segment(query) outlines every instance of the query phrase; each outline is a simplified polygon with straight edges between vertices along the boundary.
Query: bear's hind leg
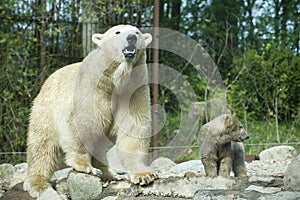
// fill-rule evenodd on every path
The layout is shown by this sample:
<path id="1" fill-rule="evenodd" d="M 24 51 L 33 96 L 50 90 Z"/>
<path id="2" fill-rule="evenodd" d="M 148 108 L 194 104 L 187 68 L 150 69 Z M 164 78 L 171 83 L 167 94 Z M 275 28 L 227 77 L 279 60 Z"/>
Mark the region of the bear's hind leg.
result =
<path id="1" fill-rule="evenodd" d="M 88 174 L 91 173 L 91 174 L 99 176 L 102 175 L 102 171 L 93 167 L 92 168 L 91 160 L 91 156 L 88 152 L 72 151 L 73 152 L 68 151 L 67 153 L 66 151 L 66 163 L 67 165 L 72 167 L 75 170 L 79 172 L 83 172 Z"/>
<path id="2" fill-rule="evenodd" d="M 233 164 L 233 170 L 235 177 L 247 176 L 247 173 L 245 164 L 243 163 L 236 162 L 236 164 Z"/>
<path id="3" fill-rule="evenodd" d="M 202 157 L 202 159 L 201 160 L 204 166 L 206 176 L 211 177 L 216 177 L 218 175 L 217 172 L 218 168 L 217 163 L 214 159 L 207 157 Z"/>
<path id="4" fill-rule="evenodd" d="M 101 162 L 96 158 L 93 155 L 92 160 L 92 166 L 96 167 L 96 168 L 101 170 L 102 174 L 101 177 L 100 175 L 102 181 L 114 180 L 114 178 L 109 170 L 109 167 Z"/>
<path id="5" fill-rule="evenodd" d="M 58 160 L 62 153 L 60 147 L 52 139 L 46 139 L 41 141 L 35 141 L 29 140 L 31 141 L 28 145 L 27 153 L 28 171 L 27 177 L 25 181 L 23 186 L 24 190 L 29 192 L 32 197 L 37 197 L 50 186 L 49 181 L 55 170 L 57 165 Z"/>
<path id="6" fill-rule="evenodd" d="M 245 157 L 244 148 L 243 144 L 238 142 L 234 142 L 232 145 L 233 153 L 233 165 L 232 163 L 233 170 L 235 177 L 247 176 L 247 172 L 245 164 Z"/>
<path id="7" fill-rule="evenodd" d="M 230 142 L 226 144 L 225 144 L 218 150 L 219 152 L 220 163 L 219 174 L 221 176 L 226 177 L 230 176 L 230 174 L 232 167 L 232 159 L 233 155 L 232 154 L 231 144 Z"/>
<path id="8" fill-rule="evenodd" d="M 232 160 L 230 156 L 226 156 L 228 157 L 225 157 L 221 160 L 220 165 L 219 175 L 225 177 L 231 176 L 230 175 L 232 163 Z"/>

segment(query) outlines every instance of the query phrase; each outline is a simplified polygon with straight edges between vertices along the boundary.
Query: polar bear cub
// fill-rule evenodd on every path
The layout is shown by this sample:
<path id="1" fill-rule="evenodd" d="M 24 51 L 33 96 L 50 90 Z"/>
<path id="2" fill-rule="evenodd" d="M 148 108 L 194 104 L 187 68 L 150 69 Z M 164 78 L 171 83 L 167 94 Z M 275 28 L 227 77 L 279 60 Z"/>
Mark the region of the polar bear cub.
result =
<path id="1" fill-rule="evenodd" d="M 145 48 L 152 42 L 152 36 L 148 33 L 143 33 L 134 26 L 126 25 L 119 25 L 109 29 L 103 34 L 94 34 L 91 39 L 98 47 L 93 51 L 80 63 L 71 64 L 56 71 L 46 80 L 34 101 L 31 112 L 28 132 L 27 149 L 28 174 L 23 188 L 29 192 L 31 196 L 36 197 L 50 186 L 49 181 L 61 156 L 65 154 L 65 162 L 75 170 L 80 172 L 101 175 L 105 178 L 109 178 L 107 167 L 107 151 L 114 145 L 118 150 L 117 157 L 127 171 L 130 179 L 134 184 L 147 185 L 158 177 L 150 171 L 144 162 L 150 142 L 151 132 L 151 109 Z"/>
<path id="2" fill-rule="evenodd" d="M 200 153 L 202 162 L 203 163 L 206 175 L 210 177 L 214 177 L 218 175 L 225 176 L 225 177 L 230 175 L 231 170 L 233 170 L 235 176 L 246 176 L 246 170 L 244 157 L 245 157 L 244 147 L 242 141 L 243 141 L 249 138 L 248 134 L 241 123 L 236 116 L 227 114 L 222 114 L 209 122 L 205 124 L 201 127 L 199 136 L 198 141 L 200 149 Z"/>

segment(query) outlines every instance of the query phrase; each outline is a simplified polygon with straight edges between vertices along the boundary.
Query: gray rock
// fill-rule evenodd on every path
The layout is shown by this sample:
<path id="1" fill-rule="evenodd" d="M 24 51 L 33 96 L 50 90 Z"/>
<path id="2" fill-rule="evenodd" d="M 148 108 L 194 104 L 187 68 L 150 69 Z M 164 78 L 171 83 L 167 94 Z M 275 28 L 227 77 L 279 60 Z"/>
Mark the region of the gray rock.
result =
<path id="1" fill-rule="evenodd" d="M 153 170 L 157 171 L 157 170 L 159 171 L 168 170 L 176 165 L 176 163 L 174 163 L 171 159 L 163 157 L 159 157 L 161 158 L 158 158 L 151 163 L 150 168 Z"/>
<path id="2" fill-rule="evenodd" d="M 155 196 L 147 197 L 138 197 L 122 196 L 109 196 L 105 198 L 102 199 L 105 200 L 185 200 L 185 198 L 180 198 L 164 197 L 153 197 Z"/>
<path id="3" fill-rule="evenodd" d="M 259 199 L 257 198 L 261 195 L 259 192 L 253 191 L 246 191 L 228 190 L 198 190 L 195 194 L 193 198 L 193 200 L 209 200 L 213 199 L 216 200 L 223 200 L 242 199 Z"/>
<path id="4" fill-rule="evenodd" d="M 5 191 L 0 189 L 0 199 L 3 195 L 3 194 Z"/>
<path id="5" fill-rule="evenodd" d="M 280 187 L 280 189 L 283 185 L 283 179 L 281 178 L 279 178 L 271 176 L 251 176 L 249 179 L 249 183 L 253 185 L 257 185 L 267 187 Z"/>
<path id="6" fill-rule="evenodd" d="M 24 182 L 25 179 L 27 175 L 28 165 L 27 163 L 20 163 L 22 164 L 18 164 L 14 166 L 15 170 L 15 172 L 13 176 L 13 179 L 11 183 L 11 187 L 19 183 Z"/>
<path id="7" fill-rule="evenodd" d="M 65 178 L 67 178 L 69 173 L 72 169 L 73 168 L 64 168 L 66 169 L 59 170 L 54 173 L 51 179 L 53 181 L 59 181 Z"/>
<path id="8" fill-rule="evenodd" d="M 292 159 L 296 156 L 296 152 L 294 147 L 288 146 L 274 146 L 276 147 L 272 147 L 261 152 L 259 155 L 260 160 L 264 161 L 265 160 L 269 160 L 280 161 L 285 160 Z"/>
<path id="9" fill-rule="evenodd" d="M 61 199 L 60 195 L 52 188 L 50 187 L 46 189 L 37 199 L 38 200 L 61 200 Z"/>
<path id="10" fill-rule="evenodd" d="M 283 191 L 273 194 L 268 195 L 264 195 L 264 197 L 258 199 L 261 200 L 299 200 L 300 198 L 300 192 Z"/>
<path id="11" fill-rule="evenodd" d="M 292 160 L 290 159 L 288 160 L 281 161 L 265 160 L 257 160 L 253 161 L 250 163 L 246 163 L 247 173 L 250 176 L 268 176 L 279 177 L 283 177 L 288 166 Z"/>
<path id="12" fill-rule="evenodd" d="M 249 186 L 249 187 L 244 190 L 249 191 L 256 191 L 262 193 L 275 193 L 281 191 L 281 188 L 277 187 L 267 187 L 252 185 Z"/>
<path id="13" fill-rule="evenodd" d="M 246 191 L 228 190 L 198 190 L 195 194 L 193 198 L 193 200 L 212 200 L 210 199 L 219 200 L 230 200 L 234 199 L 245 200 L 250 200 L 254 199 L 261 200 L 295 200 L 300 198 L 300 192 L 289 192 L 283 191 L 271 194 L 264 194 L 257 191 L 251 191 L 244 190 Z"/>
<path id="14" fill-rule="evenodd" d="M 192 171 L 204 171 L 204 167 L 201 161 L 202 160 L 192 160 L 178 164 L 170 169 L 171 172 L 180 174 L 181 173 Z"/>
<path id="15" fill-rule="evenodd" d="M 95 176 L 83 173 L 79 173 L 72 170 L 69 174 L 67 181 L 68 187 L 70 194 L 71 199 L 74 200 L 78 200 L 85 199 L 87 200 L 100 199 L 102 191 L 102 182 L 100 178 Z"/>
<path id="16" fill-rule="evenodd" d="M 23 172 L 27 172 L 28 168 L 28 164 L 26 163 L 22 163 L 18 164 L 14 166 L 15 170 L 16 171 Z"/>
<path id="17" fill-rule="evenodd" d="M 176 197 L 185 198 L 192 198 L 195 192 L 200 189 L 209 189 L 213 190 L 222 189 L 230 189 L 241 190 L 245 189 L 248 185 L 248 180 L 247 178 L 244 180 L 236 178 L 226 178 L 222 177 L 210 178 L 203 176 L 195 176 L 191 177 L 176 178 L 158 179 L 152 184 L 146 187 L 134 186 L 127 188 L 116 190 L 117 186 L 121 182 L 116 182 L 113 187 L 110 185 L 105 189 L 110 196 L 112 195 L 137 196 L 144 196 L 169 197 L 178 198 Z"/>
<path id="18" fill-rule="evenodd" d="M 149 197 L 138 197 L 122 196 L 110 196 L 103 199 L 104 200 L 185 200 L 185 198 L 180 198 L 164 197 L 157 197 L 153 196 Z"/>
<path id="19" fill-rule="evenodd" d="M 0 167 L 0 178 L 9 178 L 13 177 L 15 170 L 14 166 L 10 164 L 1 164 Z"/>
<path id="20" fill-rule="evenodd" d="M 1 164 L 0 167 L 0 190 L 4 190 L 5 191 L 9 189 L 13 186 L 14 179 L 13 178 L 15 171 L 14 166 L 10 164 Z"/>
<path id="21" fill-rule="evenodd" d="M 284 178 L 284 189 L 286 190 L 290 190 L 294 191 L 299 190 L 300 192 L 300 153 L 289 165 L 285 173 Z"/>

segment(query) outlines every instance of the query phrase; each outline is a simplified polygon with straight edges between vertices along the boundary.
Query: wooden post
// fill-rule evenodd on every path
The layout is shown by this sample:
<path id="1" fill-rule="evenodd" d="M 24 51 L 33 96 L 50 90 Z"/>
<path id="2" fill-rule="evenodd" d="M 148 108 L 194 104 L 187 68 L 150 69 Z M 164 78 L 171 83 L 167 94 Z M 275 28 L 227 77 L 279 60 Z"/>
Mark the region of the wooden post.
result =
<path id="1" fill-rule="evenodd" d="M 153 119 L 152 126 L 152 130 L 153 136 L 152 140 L 153 148 L 153 159 L 157 158 L 158 155 L 156 147 L 158 146 L 158 80 L 159 60 L 159 10 L 159 0 L 155 0 L 154 3 L 154 23 L 153 44 L 153 88 L 152 92 L 153 96 L 153 112 L 152 121 Z"/>
<path id="2" fill-rule="evenodd" d="M 41 12 L 42 15 L 40 25 L 41 23 L 40 34 L 40 66 L 41 70 L 40 79 L 41 85 L 42 85 L 46 78 L 46 2 L 45 0 L 41 0 L 40 3 L 42 8 Z"/>

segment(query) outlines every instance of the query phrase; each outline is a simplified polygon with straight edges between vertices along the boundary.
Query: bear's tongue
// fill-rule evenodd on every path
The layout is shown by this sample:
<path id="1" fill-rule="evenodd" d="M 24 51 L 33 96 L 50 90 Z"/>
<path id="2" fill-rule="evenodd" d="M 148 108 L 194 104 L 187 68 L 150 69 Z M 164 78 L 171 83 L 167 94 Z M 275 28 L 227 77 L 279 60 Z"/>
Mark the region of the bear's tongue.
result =
<path id="1" fill-rule="evenodd" d="M 126 58 L 131 59 L 135 57 L 136 49 L 136 47 L 132 45 L 129 46 L 123 49 L 123 51 L 122 51 L 125 57 Z"/>

